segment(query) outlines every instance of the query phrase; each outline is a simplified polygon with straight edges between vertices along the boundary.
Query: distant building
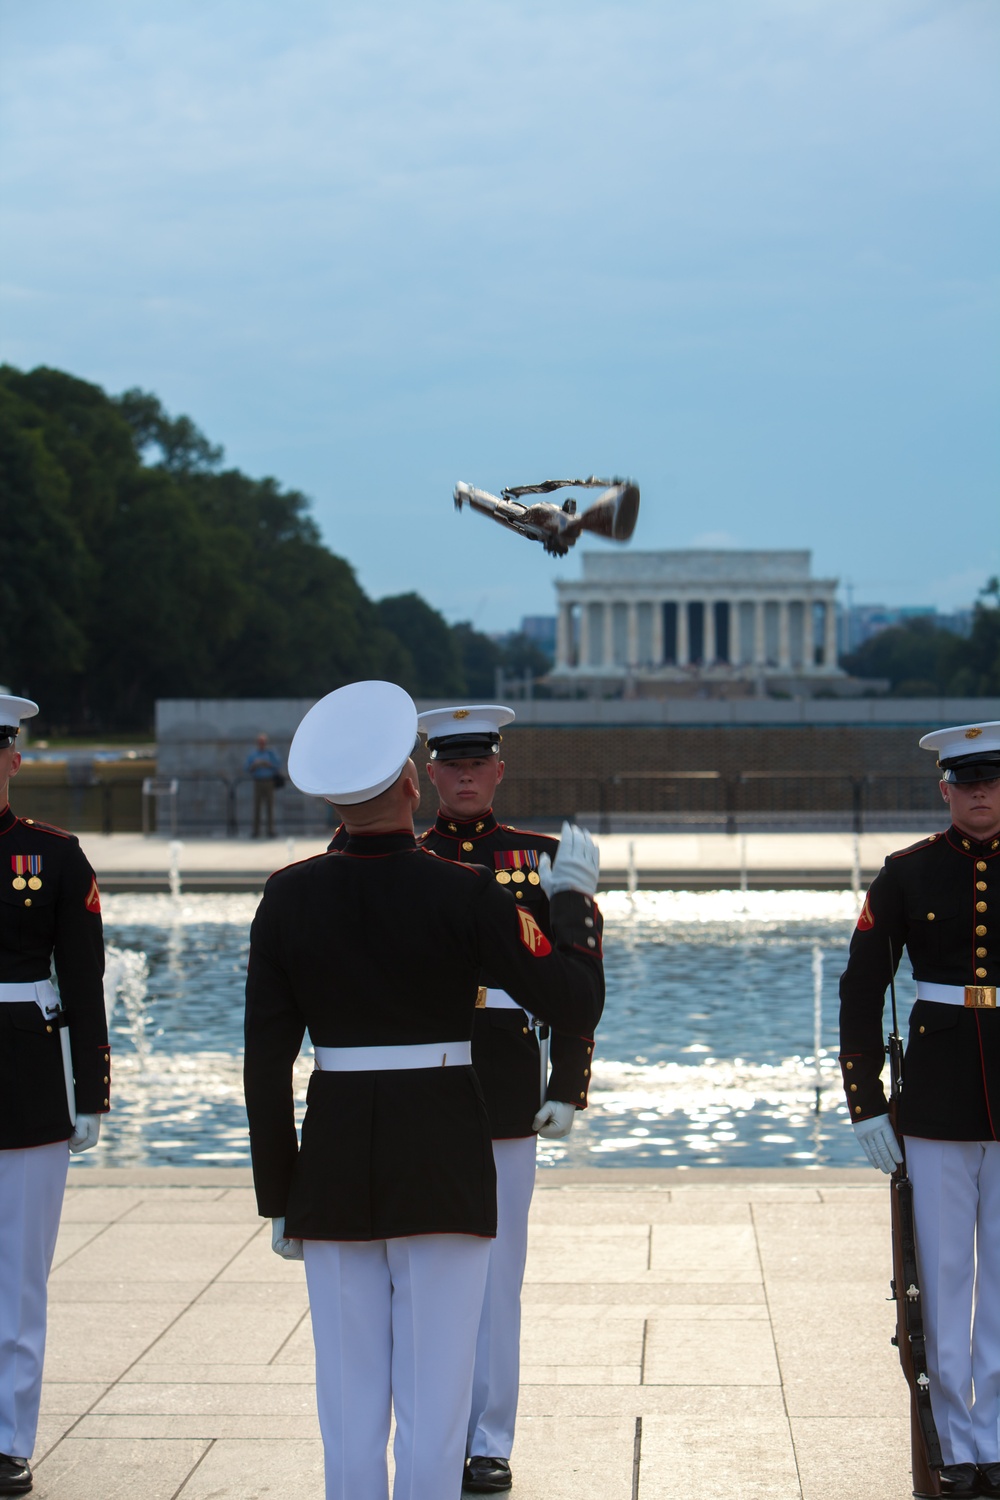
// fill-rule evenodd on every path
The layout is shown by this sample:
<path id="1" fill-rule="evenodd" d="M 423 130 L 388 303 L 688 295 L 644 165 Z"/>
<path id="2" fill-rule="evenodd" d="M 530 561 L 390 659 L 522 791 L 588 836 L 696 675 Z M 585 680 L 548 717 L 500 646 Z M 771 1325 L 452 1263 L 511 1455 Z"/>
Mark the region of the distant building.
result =
<path id="1" fill-rule="evenodd" d="M 852 683 L 837 666 L 836 579 L 812 578 L 810 551 L 682 550 L 654 552 L 584 552 L 582 579 L 556 581 L 558 603 L 556 661 L 549 680 L 554 690 L 647 696 L 703 696 L 735 697 L 774 692 L 806 696 L 823 689 L 851 693 Z"/>
<path id="2" fill-rule="evenodd" d="M 839 610 L 838 636 L 842 655 L 847 655 L 885 629 L 909 624 L 916 619 L 928 619 L 937 627 L 965 637 L 970 633 L 972 622 L 972 611 L 968 609 L 941 614 L 933 606 L 887 606 L 883 604 L 857 604 Z"/>
<path id="3" fill-rule="evenodd" d="M 531 641 L 554 662 L 556 652 L 556 638 L 557 616 L 528 616 L 522 618 L 519 633 Z"/>

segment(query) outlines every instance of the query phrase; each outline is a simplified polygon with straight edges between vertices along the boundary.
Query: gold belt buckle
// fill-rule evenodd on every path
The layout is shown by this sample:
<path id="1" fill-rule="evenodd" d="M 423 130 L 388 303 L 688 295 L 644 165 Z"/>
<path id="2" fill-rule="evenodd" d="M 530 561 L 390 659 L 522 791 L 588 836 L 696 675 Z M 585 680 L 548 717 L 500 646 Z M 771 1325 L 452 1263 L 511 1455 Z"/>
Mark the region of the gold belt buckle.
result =
<path id="1" fill-rule="evenodd" d="M 964 1004 L 966 1008 L 996 1008 L 997 1002 L 997 986 L 965 985 L 964 990 Z"/>
<path id="2" fill-rule="evenodd" d="M 486 1008 L 487 994 L 487 987 L 480 985 L 477 989 L 477 995 L 475 1004 L 475 1008 Z M 995 999 L 991 1003 L 995 1004 Z M 966 1003 L 972 1003 L 967 1001 Z"/>

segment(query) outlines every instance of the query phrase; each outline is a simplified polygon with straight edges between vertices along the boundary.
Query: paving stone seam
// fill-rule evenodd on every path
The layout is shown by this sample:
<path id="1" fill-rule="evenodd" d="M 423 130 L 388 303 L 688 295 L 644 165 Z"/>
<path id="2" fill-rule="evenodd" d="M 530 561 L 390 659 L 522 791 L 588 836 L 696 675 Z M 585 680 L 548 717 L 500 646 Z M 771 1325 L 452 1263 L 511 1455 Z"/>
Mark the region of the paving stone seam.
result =
<path id="1" fill-rule="evenodd" d="M 195 1463 L 188 1472 L 170 1498 L 170 1500 L 178 1500 L 181 1494 L 214 1447 L 218 1439 L 214 1437 L 206 1441 L 203 1451 Z"/>
<path id="2" fill-rule="evenodd" d="M 95 1412 L 97 1406 L 135 1367 L 200 1299 L 246 1249 L 256 1236 L 261 1233 L 261 1225 L 257 1225 L 245 1241 L 208 1281 L 204 1283 L 197 1295 L 184 1305 L 170 1321 L 156 1336 L 126 1367 L 85 1410 L 80 1414 L 40 1460 L 39 1466 L 51 1457 L 84 1421 Z M 195 1470 L 191 1469 L 184 1481 L 184 1485 Z"/>
<path id="3" fill-rule="evenodd" d="M 768 1315 L 768 1322 L 778 1375 L 778 1382 L 789 1442 L 795 1467 L 796 1480 L 800 1498 L 804 1494 L 802 1476 L 792 1423 L 788 1407 L 788 1397 L 776 1335 L 756 1215 L 752 1202 L 749 1206 L 749 1214 L 752 1227 L 765 1304 Z"/>

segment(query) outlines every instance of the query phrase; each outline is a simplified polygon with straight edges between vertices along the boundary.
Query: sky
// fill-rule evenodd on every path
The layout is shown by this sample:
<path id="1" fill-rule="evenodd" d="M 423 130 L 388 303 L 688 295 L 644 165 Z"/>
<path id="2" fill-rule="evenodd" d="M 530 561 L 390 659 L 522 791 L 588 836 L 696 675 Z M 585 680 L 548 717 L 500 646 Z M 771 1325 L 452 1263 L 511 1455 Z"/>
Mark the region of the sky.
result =
<path id="1" fill-rule="evenodd" d="M 553 578 L 579 576 L 581 546 L 562 561 L 450 503 L 457 479 L 488 489 L 583 473 L 630 475 L 640 483 L 643 503 L 633 547 L 811 548 L 815 575 L 839 578 L 854 601 L 964 608 L 1000 564 L 1000 324 L 997 257 L 1000 160 L 1000 9 L 995 0 L 538 0 L 293 0 L 0 0 L 0 357 L 19 368 L 53 365 L 116 392 L 139 385 L 225 447 L 227 463 L 307 493 L 326 544 L 349 560 L 373 598 L 415 589 L 447 616 L 495 632 L 555 609 Z"/>

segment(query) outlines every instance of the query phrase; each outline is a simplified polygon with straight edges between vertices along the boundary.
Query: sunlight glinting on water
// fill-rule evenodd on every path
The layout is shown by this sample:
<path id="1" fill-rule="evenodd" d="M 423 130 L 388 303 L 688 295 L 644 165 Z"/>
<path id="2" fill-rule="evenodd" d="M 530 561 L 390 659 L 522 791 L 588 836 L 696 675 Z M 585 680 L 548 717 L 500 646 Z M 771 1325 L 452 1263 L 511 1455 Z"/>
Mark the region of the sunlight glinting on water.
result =
<path id="1" fill-rule="evenodd" d="M 860 1158 L 847 1122 L 835 1052 L 836 976 L 859 905 L 852 891 L 733 891 L 602 893 L 609 1003 L 598 1036 L 589 1106 L 564 1141 L 538 1143 L 542 1166 L 591 1165 L 854 1165 Z M 241 1075 L 242 993 L 249 925 L 259 898 L 255 895 L 139 895 L 106 897 L 105 916 L 109 937 L 107 991 L 115 1053 L 115 1108 L 98 1150 L 81 1159 L 84 1165 L 161 1163 L 248 1164 Z M 828 990 L 818 1064 L 805 1041 L 816 1039 L 812 1006 L 822 987 Z M 308 1044 L 294 1071 L 299 1115 L 312 1065 Z M 831 957 L 824 979 L 823 950 Z M 795 1036 L 800 1045 L 781 1050 Z"/>

